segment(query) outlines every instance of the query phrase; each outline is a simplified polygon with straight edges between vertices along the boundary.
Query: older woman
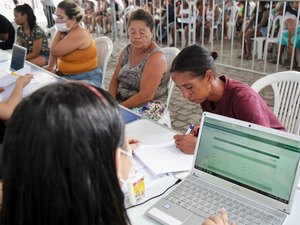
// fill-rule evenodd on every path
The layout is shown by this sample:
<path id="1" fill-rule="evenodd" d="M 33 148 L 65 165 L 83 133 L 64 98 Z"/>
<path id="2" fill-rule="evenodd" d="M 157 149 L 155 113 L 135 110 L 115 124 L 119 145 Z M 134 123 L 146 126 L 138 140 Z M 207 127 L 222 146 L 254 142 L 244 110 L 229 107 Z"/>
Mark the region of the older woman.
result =
<path id="1" fill-rule="evenodd" d="M 174 60 L 171 69 L 171 77 L 177 86 L 181 89 L 183 96 L 191 102 L 201 105 L 202 110 L 245 121 L 276 129 L 285 130 L 273 112 L 259 95 L 250 87 L 243 83 L 218 74 L 214 65 L 214 58 L 217 58 L 217 53 L 212 54 L 202 47 L 194 45 L 186 48 L 181 51 Z M 184 152 L 190 154 L 194 152 L 196 141 L 196 129 L 192 135 L 174 135 L 176 146 Z"/>
<path id="2" fill-rule="evenodd" d="M 84 28 L 80 26 L 80 22 L 83 17 L 83 9 L 72 0 L 64 0 L 58 4 L 56 12 L 56 24 L 58 31 L 55 36 L 52 43 L 51 48 L 49 65 L 45 69 L 56 72 L 59 75 L 67 79 L 74 80 L 82 80 L 99 87 L 101 86 L 102 76 L 102 72 L 98 65 L 97 49 L 90 33 Z"/>
<path id="3" fill-rule="evenodd" d="M 21 25 L 17 30 L 17 42 L 18 44 L 27 48 L 27 54 L 26 59 L 32 63 L 39 66 L 43 66 L 47 64 L 49 57 L 49 52 L 48 41 L 45 33 L 42 28 L 38 26 L 36 22 L 36 18 L 32 9 L 27 3 L 22 5 L 18 5 L 14 10 L 15 21 L 17 25 Z"/>
<path id="4" fill-rule="evenodd" d="M 128 30 L 129 38 L 131 43 L 123 50 L 120 56 L 109 87 L 110 94 L 118 100 L 120 104 L 128 108 L 137 110 L 137 112 L 153 119 L 158 119 L 163 111 L 168 92 L 168 84 L 169 78 L 166 73 L 167 69 L 167 60 L 164 54 L 152 39 L 154 30 L 154 22 L 150 14 L 146 11 L 142 9 L 138 9 L 131 14 L 128 23 Z"/>

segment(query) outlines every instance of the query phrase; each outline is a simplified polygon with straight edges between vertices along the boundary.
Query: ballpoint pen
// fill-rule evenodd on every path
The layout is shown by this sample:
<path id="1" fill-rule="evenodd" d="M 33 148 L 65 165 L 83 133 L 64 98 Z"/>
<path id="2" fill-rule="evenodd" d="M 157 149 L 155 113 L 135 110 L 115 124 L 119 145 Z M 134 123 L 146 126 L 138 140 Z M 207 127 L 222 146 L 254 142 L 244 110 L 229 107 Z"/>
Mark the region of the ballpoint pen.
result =
<path id="1" fill-rule="evenodd" d="M 194 124 L 190 124 L 185 134 L 185 135 L 189 134 L 193 131 L 194 127 Z"/>
<path id="2" fill-rule="evenodd" d="M 15 76 L 16 76 L 20 77 L 23 76 L 15 72 L 11 72 L 12 75 Z"/>

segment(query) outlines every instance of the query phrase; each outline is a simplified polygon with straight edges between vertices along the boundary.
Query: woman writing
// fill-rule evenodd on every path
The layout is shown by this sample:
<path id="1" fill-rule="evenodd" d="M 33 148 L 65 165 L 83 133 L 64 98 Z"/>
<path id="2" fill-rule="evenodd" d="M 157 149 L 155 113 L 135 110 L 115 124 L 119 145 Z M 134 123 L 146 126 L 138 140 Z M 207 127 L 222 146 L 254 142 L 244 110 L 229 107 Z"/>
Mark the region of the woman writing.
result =
<path id="1" fill-rule="evenodd" d="M 48 41 L 44 31 L 38 26 L 36 22 L 36 18 L 32 9 L 27 3 L 23 5 L 18 5 L 14 10 L 15 21 L 17 25 L 21 25 L 17 30 L 17 43 L 27 49 L 27 55 L 25 59 L 38 66 L 43 66 L 47 64 L 49 56 L 49 52 Z"/>
<path id="2" fill-rule="evenodd" d="M 67 79 L 74 80 L 82 80 L 99 87 L 101 86 L 102 78 L 102 72 L 98 65 L 97 49 L 90 33 L 84 28 L 79 25 L 83 17 L 83 9 L 72 0 L 64 0 L 58 4 L 56 11 L 56 24 L 58 31 L 54 38 L 51 47 L 50 60 L 46 69 L 53 72 Z"/>
<path id="3" fill-rule="evenodd" d="M 186 48 L 181 51 L 174 60 L 171 67 L 171 78 L 180 89 L 184 97 L 191 102 L 201 105 L 202 110 L 245 121 L 281 130 L 285 130 L 273 112 L 259 95 L 250 87 L 243 83 L 218 74 L 214 64 L 214 60 L 217 56 L 217 52 L 212 54 L 202 47 L 194 45 Z M 193 154 L 196 142 L 196 129 L 193 135 L 175 135 L 174 138 L 177 147 L 186 153 Z"/>
<path id="4" fill-rule="evenodd" d="M 164 54 L 152 39 L 154 30 L 154 22 L 152 16 L 146 11 L 142 9 L 138 9 L 131 14 L 128 23 L 128 31 L 130 43 L 121 53 L 109 87 L 110 94 L 114 97 L 124 106 L 131 109 L 135 109 L 139 113 L 153 119 L 159 119 L 159 118 L 163 111 L 168 92 L 168 84 L 169 78 L 166 73 L 167 69 L 167 60 Z"/>

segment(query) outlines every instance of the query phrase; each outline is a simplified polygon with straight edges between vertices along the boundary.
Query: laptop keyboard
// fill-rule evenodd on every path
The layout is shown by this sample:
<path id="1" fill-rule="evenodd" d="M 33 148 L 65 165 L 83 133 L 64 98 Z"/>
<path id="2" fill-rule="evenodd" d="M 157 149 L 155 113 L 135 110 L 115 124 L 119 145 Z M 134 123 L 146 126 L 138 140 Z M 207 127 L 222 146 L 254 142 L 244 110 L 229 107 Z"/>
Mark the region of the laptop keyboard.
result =
<path id="1" fill-rule="evenodd" d="M 283 223 L 283 219 L 264 212 L 260 210 L 223 194 L 215 191 L 190 180 L 186 179 L 180 183 L 178 187 L 177 187 L 168 195 L 164 198 L 180 206 L 201 216 L 206 217 L 213 214 L 219 214 L 222 206 L 227 211 L 229 215 L 229 219 L 233 222 L 238 225 L 242 224 L 249 225 L 280 225 Z"/>

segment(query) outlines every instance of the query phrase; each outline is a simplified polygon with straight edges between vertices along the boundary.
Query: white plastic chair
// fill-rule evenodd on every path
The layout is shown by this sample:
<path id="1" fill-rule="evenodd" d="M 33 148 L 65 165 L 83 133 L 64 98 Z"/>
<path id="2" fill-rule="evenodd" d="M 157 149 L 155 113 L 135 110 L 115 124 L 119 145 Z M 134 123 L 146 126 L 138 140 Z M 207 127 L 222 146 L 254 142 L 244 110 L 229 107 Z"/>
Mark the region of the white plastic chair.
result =
<path id="1" fill-rule="evenodd" d="M 267 86 L 271 86 L 273 91 L 274 97 L 274 106 L 273 111 L 287 131 L 299 135 L 300 133 L 300 72 L 292 71 L 285 71 L 268 75 L 260 79 L 253 83 L 251 87 L 258 93 Z"/>
<path id="2" fill-rule="evenodd" d="M 52 41 L 57 31 L 57 27 L 55 26 L 53 26 L 50 28 L 45 29 L 45 33 L 48 39 L 49 35 L 50 35 L 49 47 L 50 46 L 51 46 Z"/>
<path id="3" fill-rule="evenodd" d="M 279 38 L 275 37 L 275 31 L 277 23 L 279 23 L 280 28 L 277 36 L 279 36 L 281 29 L 282 31 L 283 21 L 283 17 L 281 16 L 276 16 L 273 21 L 272 26 L 272 28 L 270 36 L 266 41 L 264 47 L 264 59 L 268 58 L 267 57 L 268 49 L 268 45 L 271 44 L 278 44 L 278 39 Z M 272 55 L 272 57 L 275 57 L 276 52 L 275 51 L 276 48 L 273 48 Z"/>
<path id="4" fill-rule="evenodd" d="M 168 126 L 170 128 L 172 128 L 170 115 L 169 110 L 169 106 L 173 89 L 174 87 L 174 83 L 171 78 L 168 85 L 168 95 L 166 104 L 166 108 L 165 108 L 162 116 L 157 122 L 164 125 L 164 124 Z M 162 48 L 162 50 L 166 56 L 168 64 L 168 74 L 173 61 L 173 60 L 177 55 L 180 51 L 178 48 L 174 47 L 164 47 L 166 48 Z"/>
<path id="5" fill-rule="evenodd" d="M 107 37 L 103 36 L 95 39 L 95 44 L 97 49 L 98 61 L 98 65 L 102 70 L 103 74 L 102 75 L 102 82 L 101 86 L 104 90 L 105 88 L 104 83 L 106 75 L 106 70 L 108 62 L 113 50 L 113 44 L 112 40 Z"/>
<path id="6" fill-rule="evenodd" d="M 236 33 L 235 31 L 236 23 L 238 18 L 239 8 L 236 3 L 231 7 L 231 11 L 230 15 L 229 20 L 227 23 L 228 28 L 227 31 L 227 36 L 229 39 L 234 38 Z"/>
<path id="7" fill-rule="evenodd" d="M 188 26 L 189 33 L 188 38 L 189 36 L 188 44 L 195 43 L 196 39 L 196 28 L 195 30 L 198 14 L 199 16 L 199 12 L 197 9 L 197 1 L 178 0 L 174 2 L 176 6 L 177 2 L 187 1 L 189 7 L 190 15 L 189 13 L 189 18 L 178 18 L 178 22 L 181 22 L 188 23 L 189 28 Z M 184 48 L 186 44 L 185 41 L 185 29 L 180 27 L 179 29 L 175 29 L 176 31 L 175 39 L 174 44 L 178 42 L 177 41 L 179 33 L 181 33 L 181 43 L 182 43 L 181 47 Z"/>

